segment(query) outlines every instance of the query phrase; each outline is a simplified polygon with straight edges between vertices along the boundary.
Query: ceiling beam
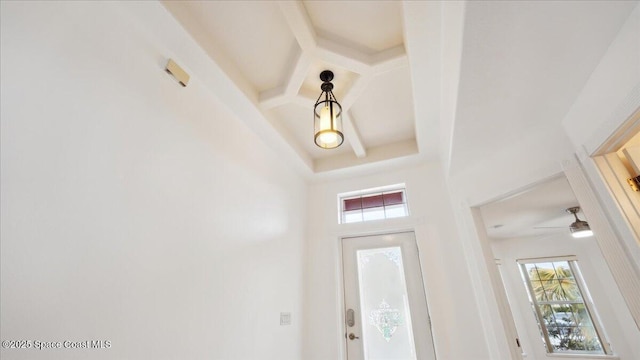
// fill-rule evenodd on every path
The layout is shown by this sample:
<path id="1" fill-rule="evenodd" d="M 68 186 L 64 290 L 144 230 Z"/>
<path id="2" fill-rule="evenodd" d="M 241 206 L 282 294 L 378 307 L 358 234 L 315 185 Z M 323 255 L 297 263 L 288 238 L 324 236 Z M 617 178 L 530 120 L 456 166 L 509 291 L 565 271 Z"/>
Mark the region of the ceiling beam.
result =
<path id="1" fill-rule="evenodd" d="M 443 25 L 441 19 L 442 8 L 446 2 L 414 1 L 403 1 L 403 17 L 405 45 L 411 73 L 411 82 L 414 108 L 416 140 L 420 154 L 437 154 L 439 145 L 443 142 L 441 138 L 441 110 L 442 30 Z"/>
<path id="2" fill-rule="evenodd" d="M 306 89 L 302 89 L 296 94 L 292 98 L 288 99 L 293 103 L 297 104 L 306 108 L 312 109 L 317 99 L 319 94 Z"/>
<path id="3" fill-rule="evenodd" d="M 350 71 L 360 74 L 366 74 L 370 72 L 371 68 L 370 62 L 371 62 L 370 56 L 358 51 L 351 47 L 323 38 L 317 38 L 317 46 L 315 49 L 315 55 L 325 62 L 342 67 Z"/>
<path id="4" fill-rule="evenodd" d="M 373 68 L 373 72 L 378 74 L 399 68 L 403 68 L 409 65 L 407 54 L 405 50 L 404 45 L 400 45 L 395 47 L 387 49 L 378 53 L 373 55 L 371 63 Z"/>
<path id="5" fill-rule="evenodd" d="M 304 51 L 313 51 L 316 47 L 316 34 L 302 1 L 279 1 L 278 3 L 282 12 L 300 47 Z"/>
<path id="6" fill-rule="evenodd" d="M 367 156 L 366 150 L 363 145 L 359 134 L 353 120 L 353 116 L 350 111 L 343 111 L 343 127 L 345 135 L 348 139 L 355 154 L 358 158 L 362 158 Z"/>
<path id="7" fill-rule="evenodd" d="M 346 92 L 340 102 L 344 110 L 349 111 L 356 101 L 362 94 L 366 89 L 370 82 L 373 76 L 366 76 L 360 75 L 353 81 L 350 88 L 346 90 Z"/>
<path id="8" fill-rule="evenodd" d="M 260 92 L 259 96 L 258 101 L 260 105 L 263 109 L 269 109 L 277 107 L 285 104 L 289 102 L 289 98 L 285 93 L 285 89 L 282 85 L 278 87 Z"/>
<path id="9" fill-rule="evenodd" d="M 292 68 L 287 80 L 287 84 L 285 86 L 281 86 L 263 91 L 259 95 L 259 101 L 261 108 L 268 109 L 287 104 L 298 94 L 311 65 L 311 58 L 302 51 L 300 51 L 297 55 L 294 66 Z"/>
<path id="10" fill-rule="evenodd" d="M 298 57 L 295 65 L 292 70 L 290 75 L 285 89 L 285 93 L 289 96 L 295 96 L 299 91 L 302 85 L 311 66 L 312 61 L 310 57 L 306 55 L 304 51 L 301 51 Z"/>
<path id="11" fill-rule="evenodd" d="M 344 153 L 324 158 L 314 159 L 314 170 L 315 174 L 329 175 L 334 171 L 349 168 L 352 170 L 361 169 L 365 169 L 374 164 L 379 164 L 385 162 L 397 164 L 405 162 L 409 163 L 417 161 L 419 158 L 418 150 L 414 139 L 403 141 L 369 149 L 367 157 L 354 159 L 350 153 Z"/>

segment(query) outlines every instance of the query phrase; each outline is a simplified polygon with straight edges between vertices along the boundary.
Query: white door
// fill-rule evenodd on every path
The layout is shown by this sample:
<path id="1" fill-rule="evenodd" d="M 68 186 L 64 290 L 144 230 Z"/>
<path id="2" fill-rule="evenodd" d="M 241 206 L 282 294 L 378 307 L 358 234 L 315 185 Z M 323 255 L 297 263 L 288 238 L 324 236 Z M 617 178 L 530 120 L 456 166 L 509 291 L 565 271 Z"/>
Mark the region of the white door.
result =
<path id="1" fill-rule="evenodd" d="M 345 336 L 348 360 L 426 360 L 435 359 L 430 323 L 414 233 L 413 232 L 349 238 L 342 239 L 343 255 L 345 310 Z"/>

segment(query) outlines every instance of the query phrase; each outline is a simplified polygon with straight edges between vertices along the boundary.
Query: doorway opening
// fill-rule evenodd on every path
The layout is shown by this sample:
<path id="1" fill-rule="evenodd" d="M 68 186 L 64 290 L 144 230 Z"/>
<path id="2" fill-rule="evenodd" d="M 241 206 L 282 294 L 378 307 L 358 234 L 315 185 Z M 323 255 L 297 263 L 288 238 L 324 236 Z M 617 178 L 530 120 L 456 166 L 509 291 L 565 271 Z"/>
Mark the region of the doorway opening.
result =
<path id="1" fill-rule="evenodd" d="M 640 247 L 640 109 L 638 109 L 615 134 L 597 150 L 592 157 L 595 164 L 633 234 L 634 242 L 628 242 L 626 246 Z"/>
<path id="2" fill-rule="evenodd" d="M 495 260 L 493 288 L 498 302 L 503 307 L 502 320 L 509 336 L 513 336 L 518 340 L 510 344 L 513 352 L 518 352 L 519 358 L 544 359 L 553 354 L 590 355 L 620 355 L 635 356 L 632 339 L 639 334 L 627 306 L 599 247 L 597 231 L 592 237 L 574 238 L 570 229 L 575 220 L 573 213 L 566 210 L 581 206 L 565 174 L 560 174 L 550 179 L 530 186 L 516 193 L 474 208 L 480 240 L 487 245 L 488 255 Z M 560 279 L 558 274 L 578 274 L 568 279 Z M 571 265 L 571 271 L 557 268 L 564 263 Z M 588 224 L 589 218 L 579 211 L 578 216 Z M 593 345 L 596 336 L 599 340 L 598 346 Z"/>

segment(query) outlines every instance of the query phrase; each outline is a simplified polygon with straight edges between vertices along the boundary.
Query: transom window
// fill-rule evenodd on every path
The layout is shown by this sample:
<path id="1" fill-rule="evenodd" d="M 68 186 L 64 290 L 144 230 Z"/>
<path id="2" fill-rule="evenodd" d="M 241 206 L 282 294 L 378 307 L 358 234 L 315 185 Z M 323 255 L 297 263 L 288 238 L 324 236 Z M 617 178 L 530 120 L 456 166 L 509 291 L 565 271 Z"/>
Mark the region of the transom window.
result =
<path id="1" fill-rule="evenodd" d="M 548 353 L 611 354 L 600 326 L 595 320 L 593 314 L 593 305 L 585 298 L 586 288 L 579 272 L 576 259 L 572 257 L 519 260 L 522 275 L 529 294 L 529 298 L 538 322 L 542 338 Z"/>
<path id="2" fill-rule="evenodd" d="M 340 216 L 339 223 L 351 223 L 408 216 L 409 215 L 404 184 L 388 187 L 371 189 L 339 195 Z"/>

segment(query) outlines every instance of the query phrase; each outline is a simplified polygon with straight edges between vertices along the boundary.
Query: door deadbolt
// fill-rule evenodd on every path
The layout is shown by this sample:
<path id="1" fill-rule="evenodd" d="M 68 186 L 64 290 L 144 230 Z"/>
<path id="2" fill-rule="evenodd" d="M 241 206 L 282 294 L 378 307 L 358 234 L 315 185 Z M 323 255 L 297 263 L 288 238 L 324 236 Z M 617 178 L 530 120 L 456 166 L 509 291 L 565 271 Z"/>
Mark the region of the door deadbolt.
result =
<path id="1" fill-rule="evenodd" d="M 352 327 L 355 325 L 355 313 L 353 309 L 348 309 L 346 315 L 347 326 Z"/>

